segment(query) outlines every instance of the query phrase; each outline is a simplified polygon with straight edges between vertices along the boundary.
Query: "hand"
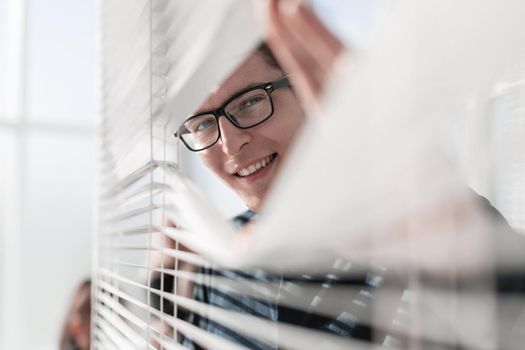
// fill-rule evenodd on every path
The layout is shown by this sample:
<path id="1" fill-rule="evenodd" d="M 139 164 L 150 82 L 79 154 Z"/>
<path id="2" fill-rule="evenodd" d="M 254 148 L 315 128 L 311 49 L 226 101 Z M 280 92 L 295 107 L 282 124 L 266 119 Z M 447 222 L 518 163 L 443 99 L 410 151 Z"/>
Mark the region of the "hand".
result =
<path id="1" fill-rule="evenodd" d="M 310 112 L 317 110 L 318 105 L 326 84 L 333 72 L 338 58 L 345 50 L 344 45 L 331 33 L 306 4 L 299 0 L 269 0 L 261 3 L 263 7 L 262 11 L 266 29 L 266 40 L 279 62 L 287 72 L 293 73 L 292 78 L 295 89 L 306 110 Z"/>
<path id="2" fill-rule="evenodd" d="M 155 268 L 174 269 L 180 272 L 186 272 L 193 273 L 198 270 L 198 266 L 184 260 L 179 259 L 178 261 L 172 256 L 162 252 L 162 250 L 155 250 L 151 252 L 150 264 L 150 268 L 157 269 Z M 152 233 L 152 246 L 156 247 L 160 247 L 164 249 L 175 249 L 182 252 L 195 253 L 189 249 L 189 248 L 167 236 L 159 233 Z M 183 277 L 177 279 L 177 294 L 186 297 L 191 297 L 193 284 L 191 281 Z M 176 228 L 176 225 L 170 221 L 166 221 L 165 226 Z M 159 278 L 160 273 L 156 272 L 152 275 L 152 279 Z"/>

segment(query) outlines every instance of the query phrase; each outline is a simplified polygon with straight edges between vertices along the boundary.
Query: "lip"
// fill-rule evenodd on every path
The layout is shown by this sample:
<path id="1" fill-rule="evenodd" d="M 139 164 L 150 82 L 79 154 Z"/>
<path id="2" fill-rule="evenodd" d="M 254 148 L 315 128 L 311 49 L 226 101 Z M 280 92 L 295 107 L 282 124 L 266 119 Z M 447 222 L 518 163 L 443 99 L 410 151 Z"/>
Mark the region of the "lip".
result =
<path id="1" fill-rule="evenodd" d="M 274 164 L 278 161 L 278 157 L 279 158 L 277 154 L 275 154 L 273 159 L 270 164 L 258 171 L 254 173 L 247 176 L 242 177 L 235 174 L 234 175 L 238 180 L 244 182 L 248 182 L 248 183 L 256 181 L 266 176 L 272 171 L 276 164 Z M 260 158 L 260 159 L 250 163 L 248 164 L 253 164 L 267 157 L 265 157 Z M 240 170 L 243 167 L 239 167 Z"/>

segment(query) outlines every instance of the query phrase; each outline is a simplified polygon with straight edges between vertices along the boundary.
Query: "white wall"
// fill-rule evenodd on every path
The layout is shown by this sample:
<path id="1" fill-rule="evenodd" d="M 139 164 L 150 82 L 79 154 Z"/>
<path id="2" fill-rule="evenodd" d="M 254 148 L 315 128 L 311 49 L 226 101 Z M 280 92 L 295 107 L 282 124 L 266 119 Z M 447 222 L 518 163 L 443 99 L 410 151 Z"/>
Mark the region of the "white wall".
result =
<path id="1" fill-rule="evenodd" d="M 94 131 L 96 109 L 95 70 L 96 54 L 95 50 L 96 30 L 95 1 L 72 2 L 64 0 L 41 1 L 26 0 L 20 36 L 16 36 L 16 26 L 8 29 L 5 17 L 11 16 L 13 9 L 23 9 L 24 0 L 0 0 L 0 77 L 18 65 L 22 68 L 9 80 L 0 79 L 0 280 L 1 289 L 0 296 L 0 349 L 57 349 L 61 325 L 74 288 L 81 279 L 89 276 L 90 269 L 94 164 L 95 160 Z M 16 61 L 6 55 L 18 44 L 23 44 Z M 20 102 L 13 110 L 6 107 L 13 104 L 12 96 L 20 96 Z"/>

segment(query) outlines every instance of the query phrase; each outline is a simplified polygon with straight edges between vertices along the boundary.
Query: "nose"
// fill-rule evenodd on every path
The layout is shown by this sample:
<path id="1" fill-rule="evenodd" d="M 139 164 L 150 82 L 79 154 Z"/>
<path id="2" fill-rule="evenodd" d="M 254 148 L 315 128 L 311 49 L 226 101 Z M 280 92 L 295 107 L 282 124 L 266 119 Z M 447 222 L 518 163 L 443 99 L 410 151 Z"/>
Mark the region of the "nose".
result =
<path id="1" fill-rule="evenodd" d="M 220 144 L 224 153 L 231 156 L 235 155 L 242 150 L 243 147 L 251 141 L 252 137 L 250 131 L 247 129 L 241 129 L 235 126 L 229 121 L 225 117 L 221 117 L 218 121 L 221 133 L 221 138 L 219 141 Z"/>

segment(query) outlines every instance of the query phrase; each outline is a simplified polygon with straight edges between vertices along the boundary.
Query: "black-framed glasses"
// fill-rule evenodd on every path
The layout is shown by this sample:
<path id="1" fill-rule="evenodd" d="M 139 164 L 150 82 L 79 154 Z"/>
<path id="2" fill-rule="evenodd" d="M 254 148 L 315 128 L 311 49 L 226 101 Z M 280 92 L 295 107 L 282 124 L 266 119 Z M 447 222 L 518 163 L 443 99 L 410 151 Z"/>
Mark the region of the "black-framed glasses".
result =
<path id="1" fill-rule="evenodd" d="M 242 129 L 246 129 L 254 127 L 266 121 L 273 115 L 274 109 L 274 105 L 271 95 L 274 90 L 285 87 L 290 87 L 289 78 L 285 76 L 276 80 L 245 89 L 239 92 L 227 100 L 222 106 L 217 109 L 200 113 L 192 116 L 185 120 L 174 135 L 180 138 L 189 150 L 196 152 L 204 150 L 212 146 L 220 139 L 221 135 L 219 124 L 219 118 L 222 116 L 226 117 L 235 127 Z"/>

